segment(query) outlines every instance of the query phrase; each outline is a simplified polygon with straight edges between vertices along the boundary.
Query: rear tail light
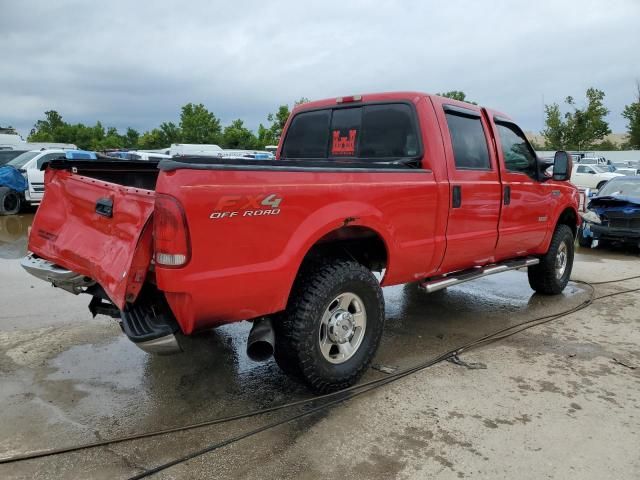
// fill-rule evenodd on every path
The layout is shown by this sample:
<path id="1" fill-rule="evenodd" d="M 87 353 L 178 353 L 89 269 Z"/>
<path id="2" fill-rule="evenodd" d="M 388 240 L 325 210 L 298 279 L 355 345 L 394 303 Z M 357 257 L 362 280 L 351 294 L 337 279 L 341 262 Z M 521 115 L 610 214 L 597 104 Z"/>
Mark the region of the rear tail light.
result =
<path id="1" fill-rule="evenodd" d="M 174 198 L 167 195 L 157 194 L 155 199 L 154 220 L 154 239 L 155 261 L 157 265 L 172 268 L 185 266 L 189 261 L 191 252 L 189 234 L 185 214 L 183 209 L 179 202 Z"/>

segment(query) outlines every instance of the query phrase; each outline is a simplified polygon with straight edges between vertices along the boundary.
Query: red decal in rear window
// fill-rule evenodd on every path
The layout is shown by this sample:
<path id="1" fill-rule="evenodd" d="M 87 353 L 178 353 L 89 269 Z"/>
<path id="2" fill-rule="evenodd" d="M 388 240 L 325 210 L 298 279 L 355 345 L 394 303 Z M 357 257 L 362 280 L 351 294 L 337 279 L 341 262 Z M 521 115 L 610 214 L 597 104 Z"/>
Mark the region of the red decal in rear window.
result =
<path id="1" fill-rule="evenodd" d="M 331 154 L 338 156 L 355 156 L 355 147 L 357 131 L 356 129 L 350 129 L 348 136 L 340 136 L 340 130 L 333 130 L 332 135 L 332 143 Z"/>

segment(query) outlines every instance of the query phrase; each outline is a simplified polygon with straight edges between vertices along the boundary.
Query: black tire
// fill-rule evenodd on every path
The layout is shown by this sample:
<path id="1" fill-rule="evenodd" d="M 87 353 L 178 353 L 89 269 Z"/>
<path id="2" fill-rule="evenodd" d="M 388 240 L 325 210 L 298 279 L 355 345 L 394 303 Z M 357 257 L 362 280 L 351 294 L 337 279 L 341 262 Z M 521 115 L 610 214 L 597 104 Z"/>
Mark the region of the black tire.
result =
<path id="1" fill-rule="evenodd" d="M 574 251 L 574 239 L 572 230 L 569 226 L 562 224 L 557 226 L 552 238 L 549 249 L 545 255 L 540 258 L 540 263 L 534 266 L 528 267 L 528 278 L 531 288 L 537 292 L 542 294 L 553 295 L 561 293 L 568 283 L 571 273 L 573 263 Z M 564 252 L 565 262 L 565 267 L 560 273 L 556 268 L 558 259 L 562 256 L 562 252 Z"/>
<path id="2" fill-rule="evenodd" d="M 596 188 L 598 191 L 602 189 L 602 188 L 607 182 L 608 181 L 603 181 L 599 183 L 598 183 Z"/>
<path id="3" fill-rule="evenodd" d="M 348 260 L 325 260 L 312 263 L 301 270 L 292 291 L 287 309 L 276 328 L 276 360 L 283 371 L 306 382 L 315 393 L 327 393 L 354 385 L 367 369 L 379 345 L 384 326 L 384 301 L 381 288 L 376 278 L 367 268 L 356 262 Z M 361 339 L 351 355 L 339 363 L 333 363 L 325 357 L 331 350 L 325 354 L 321 349 L 322 337 L 326 347 L 330 342 L 327 324 L 322 328 L 324 315 L 330 313 L 332 318 L 338 314 L 337 299 L 346 297 L 353 299 L 361 310 L 352 312 L 354 318 L 364 310 L 365 321 Z M 341 328 L 335 327 L 332 332 L 342 333 Z M 354 340 L 357 329 L 352 329 Z M 340 309 L 344 314 L 349 310 Z"/>
<path id="4" fill-rule="evenodd" d="M 21 199 L 21 195 L 17 192 L 7 187 L 0 187 L 0 215 L 11 215 L 19 213 L 22 203 Z"/>
<path id="5" fill-rule="evenodd" d="M 583 229 L 581 225 L 578 231 L 578 243 L 580 247 L 589 248 L 592 246 L 593 241 L 593 237 L 585 237 L 583 233 Z"/>
<path id="6" fill-rule="evenodd" d="M 303 378 L 299 363 L 293 350 L 289 348 L 290 342 L 292 341 L 290 333 L 286 327 L 289 325 L 286 321 L 286 311 L 273 317 L 273 324 L 275 332 L 275 341 L 274 359 L 280 369 L 286 374 L 298 380 L 303 380 Z"/>

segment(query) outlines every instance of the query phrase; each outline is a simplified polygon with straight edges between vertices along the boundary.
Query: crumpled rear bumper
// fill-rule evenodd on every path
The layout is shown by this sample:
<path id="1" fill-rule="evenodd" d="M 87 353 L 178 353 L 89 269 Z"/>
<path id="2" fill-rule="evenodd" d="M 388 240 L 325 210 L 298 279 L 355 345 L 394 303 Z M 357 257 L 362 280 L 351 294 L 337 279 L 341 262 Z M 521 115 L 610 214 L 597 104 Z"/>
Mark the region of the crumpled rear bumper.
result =
<path id="1" fill-rule="evenodd" d="M 50 282 L 53 286 L 58 287 L 75 294 L 82 293 L 85 288 L 95 284 L 94 280 L 55 264 L 43 258 L 38 257 L 33 254 L 29 254 L 22 259 L 21 266 L 29 273 L 42 280 Z"/>

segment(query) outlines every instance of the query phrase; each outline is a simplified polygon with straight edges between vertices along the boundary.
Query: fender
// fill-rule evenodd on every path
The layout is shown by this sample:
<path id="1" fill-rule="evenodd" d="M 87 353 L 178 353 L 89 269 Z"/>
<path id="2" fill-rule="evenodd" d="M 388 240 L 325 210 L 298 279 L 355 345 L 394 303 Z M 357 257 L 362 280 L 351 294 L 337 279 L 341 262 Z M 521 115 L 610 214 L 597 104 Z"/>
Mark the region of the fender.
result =
<path id="1" fill-rule="evenodd" d="M 542 255 L 548 251 L 553 234 L 558 225 L 563 214 L 568 211 L 572 211 L 576 218 L 577 223 L 576 226 L 576 231 L 581 222 L 581 218 L 579 214 L 578 215 L 578 210 L 575 204 L 560 204 L 561 211 L 554 213 L 554 221 L 552 225 L 552 228 L 548 229 L 547 233 L 541 245 L 542 251 Z"/>
<path id="2" fill-rule="evenodd" d="M 393 276 L 394 257 L 393 253 L 398 251 L 399 246 L 392 233 L 392 226 L 385 220 L 381 211 L 367 203 L 351 201 L 346 201 L 328 205 L 316 211 L 306 219 L 295 231 L 280 257 L 282 259 L 294 259 L 288 261 L 296 267 L 288 272 L 287 291 L 283 297 L 282 309 L 284 309 L 294 282 L 300 268 L 305 257 L 315 244 L 323 237 L 329 233 L 348 225 L 368 228 L 380 236 L 387 252 L 387 268 L 383 280 Z"/>

